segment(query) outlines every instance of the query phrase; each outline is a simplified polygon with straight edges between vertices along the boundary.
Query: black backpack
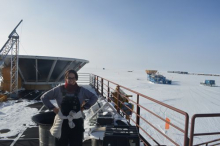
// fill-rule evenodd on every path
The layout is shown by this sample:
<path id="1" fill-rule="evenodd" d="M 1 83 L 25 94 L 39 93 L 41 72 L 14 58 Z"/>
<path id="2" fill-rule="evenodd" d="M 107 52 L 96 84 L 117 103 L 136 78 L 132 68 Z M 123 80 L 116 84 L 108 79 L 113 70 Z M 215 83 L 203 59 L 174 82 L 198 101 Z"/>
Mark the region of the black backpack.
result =
<path id="1" fill-rule="evenodd" d="M 61 89 L 63 98 L 61 104 L 61 111 L 64 116 L 68 116 L 70 111 L 72 110 L 73 111 L 77 112 L 81 110 L 80 102 L 79 101 L 78 96 L 80 89 L 80 88 L 74 93 L 69 94 L 69 92 L 68 94 L 66 90 L 64 86 L 64 84 Z"/>

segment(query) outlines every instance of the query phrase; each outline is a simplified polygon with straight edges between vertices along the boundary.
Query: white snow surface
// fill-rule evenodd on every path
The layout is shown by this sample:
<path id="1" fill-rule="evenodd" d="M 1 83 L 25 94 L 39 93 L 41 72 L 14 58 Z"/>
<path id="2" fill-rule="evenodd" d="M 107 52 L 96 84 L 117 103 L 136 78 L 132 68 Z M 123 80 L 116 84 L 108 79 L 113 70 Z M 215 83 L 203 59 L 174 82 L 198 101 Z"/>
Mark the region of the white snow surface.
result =
<path id="1" fill-rule="evenodd" d="M 27 106 L 27 105 L 35 103 L 39 101 L 33 101 L 24 100 L 21 102 L 15 103 L 18 101 L 16 100 L 11 100 L 6 102 L 0 103 L 0 130 L 7 129 L 11 130 L 10 131 L 6 133 L 0 133 L 0 138 L 4 138 L 7 139 L 7 137 L 14 136 L 22 132 L 28 127 L 35 125 L 36 124 L 32 122 L 31 117 L 39 112 L 38 111 L 36 108 L 25 107 Z"/>
<path id="2" fill-rule="evenodd" d="M 168 79 L 172 80 L 172 85 L 160 84 L 155 84 L 147 80 L 147 75 L 145 70 L 126 70 L 120 69 L 116 70 L 110 69 L 90 69 L 84 68 L 79 72 L 85 72 L 92 73 L 135 91 L 157 100 L 181 110 L 189 114 L 189 123 L 188 138 L 190 135 L 191 119 L 194 114 L 215 113 L 220 113 L 220 76 L 189 75 L 185 74 L 169 73 L 166 71 L 157 71 Z M 185 117 L 170 110 L 160 105 L 150 102 L 144 98 L 140 98 L 140 104 L 145 107 L 146 107 L 158 115 L 165 118 L 168 117 L 170 121 L 184 130 Z M 141 114 L 145 119 L 149 121 L 157 128 L 168 136 L 173 138 L 176 143 L 183 146 L 183 133 L 176 131 L 172 126 L 169 130 L 165 130 L 165 123 L 158 120 L 153 116 L 146 112 L 141 109 Z M 197 118 L 196 120 L 195 133 L 199 133 L 218 132 L 220 128 L 219 122 L 220 118 Z M 174 145 L 172 143 L 156 132 L 148 125 L 144 123 L 146 122 L 141 122 L 143 128 L 152 136 L 165 145 Z M 194 143 L 201 143 L 206 141 L 216 139 L 220 137 L 211 136 L 201 137 L 194 137 Z M 204 82 L 205 79 L 215 80 L 216 86 L 212 87 L 201 85 L 200 82 Z M 136 114 L 132 114 L 132 118 L 135 119 Z M 132 97 L 133 100 L 136 101 L 135 97 Z M 148 139 L 150 142 L 154 143 Z"/>
<path id="3" fill-rule="evenodd" d="M 207 113 L 220 113 L 220 77 L 218 76 L 187 75 L 183 74 L 167 73 L 167 71 L 159 71 L 159 73 L 163 75 L 168 79 L 172 80 L 172 85 L 156 84 L 152 83 L 147 80 L 147 75 L 144 70 L 132 70 L 132 72 L 128 72 L 128 70 L 117 69 L 108 69 L 86 68 L 82 68 L 78 73 L 92 73 L 100 76 L 104 78 L 143 94 L 162 102 L 177 108 L 188 113 L 189 115 L 189 129 L 190 127 L 191 119 L 194 114 Z M 0 104 L 0 130 L 5 129 L 10 129 L 10 132 L 6 133 L 0 133 L 0 137 L 6 140 L 8 136 L 13 136 L 19 133 L 24 131 L 28 127 L 30 127 L 35 124 L 30 120 L 32 116 L 38 113 L 37 109 L 33 108 L 25 107 L 28 105 L 34 103 L 38 101 L 31 101 L 23 100 L 23 102 L 15 103 L 17 101 L 8 101 Z M 144 99 L 140 99 L 140 104 L 149 108 L 153 111 L 164 117 L 169 117 L 171 121 L 176 123 L 181 126 L 184 118 L 180 116 L 168 111 L 167 109 L 160 106 L 158 107 L 154 104 L 150 103 Z M 195 128 L 195 132 L 219 132 L 220 127 L 219 123 L 220 119 L 218 118 L 214 118 L 210 120 L 197 120 L 200 122 Z M 176 133 L 171 129 L 167 131 L 164 128 L 164 123 L 160 123 L 154 120 L 153 116 L 149 117 L 149 113 L 141 113 L 142 116 L 152 122 L 154 126 L 158 128 L 164 133 L 169 136 L 174 137 L 175 141 L 176 142 L 181 145 L 183 144 L 181 139 L 183 134 Z M 143 123 L 142 127 L 150 133 L 150 135 L 155 136 L 164 144 L 169 145 L 174 145 L 154 132 L 150 127 L 144 124 Z M 200 85 L 205 79 L 213 79 L 216 83 L 216 87 L 211 87 Z M 197 142 L 197 141 L 201 142 L 204 140 L 201 138 L 197 138 L 193 141 Z M 131 118 L 135 118 L 134 113 Z"/>
<path id="4" fill-rule="evenodd" d="M 82 68 L 79 72 L 85 72 L 92 73 L 126 87 L 130 89 L 138 92 L 177 108 L 184 111 L 188 113 L 190 118 L 193 114 L 202 113 L 220 113 L 220 76 L 213 76 L 191 75 L 171 73 L 167 73 L 167 71 L 157 71 L 168 79 L 172 80 L 172 85 L 160 84 L 156 84 L 152 83 L 147 80 L 147 75 L 144 70 L 133 70 L 133 72 L 127 72 L 131 70 L 120 70 L 104 69 L 106 70 L 100 69 L 92 69 Z M 212 87 L 201 85 L 200 82 L 204 82 L 205 79 L 215 80 L 217 86 Z"/>

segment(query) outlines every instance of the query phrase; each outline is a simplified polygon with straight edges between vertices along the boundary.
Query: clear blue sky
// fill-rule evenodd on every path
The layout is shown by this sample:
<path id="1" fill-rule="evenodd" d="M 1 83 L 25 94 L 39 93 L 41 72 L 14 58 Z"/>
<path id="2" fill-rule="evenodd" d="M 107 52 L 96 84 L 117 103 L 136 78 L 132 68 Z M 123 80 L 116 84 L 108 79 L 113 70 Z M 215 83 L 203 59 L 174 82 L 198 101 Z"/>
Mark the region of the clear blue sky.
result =
<path id="1" fill-rule="evenodd" d="M 20 36 L 20 54 L 25 55 L 69 57 L 74 58 L 85 59 L 91 62 L 84 67 L 126 68 L 130 70 L 139 69 L 154 69 L 167 71 L 170 70 L 178 70 L 192 72 L 216 73 L 220 74 L 220 0 L 122 0 L 27 0 L 2 0 L 0 6 L 0 47 L 2 47 L 7 40 L 9 34 L 22 18 L 24 20 L 17 30 Z"/>

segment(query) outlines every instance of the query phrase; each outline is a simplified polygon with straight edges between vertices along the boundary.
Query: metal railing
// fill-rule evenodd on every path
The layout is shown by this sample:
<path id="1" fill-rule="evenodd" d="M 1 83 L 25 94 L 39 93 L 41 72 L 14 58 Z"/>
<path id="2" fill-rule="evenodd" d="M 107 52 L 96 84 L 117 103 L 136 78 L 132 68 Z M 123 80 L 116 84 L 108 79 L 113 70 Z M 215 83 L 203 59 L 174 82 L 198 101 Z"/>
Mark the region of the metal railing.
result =
<path id="1" fill-rule="evenodd" d="M 128 122 L 132 125 L 136 125 L 139 131 L 141 140 L 142 140 L 145 145 L 163 145 L 160 140 L 152 136 L 152 134 L 150 133 L 141 126 L 139 125 L 148 125 L 148 129 L 150 129 L 150 131 L 157 132 L 157 136 L 159 134 L 166 139 L 172 144 L 170 145 L 184 145 L 184 146 L 188 145 L 188 128 L 189 118 L 187 113 L 176 108 L 159 101 L 137 92 L 115 83 L 99 76 L 92 74 L 90 76 L 90 83 L 96 90 L 99 93 L 103 96 L 110 102 L 118 101 L 116 102 L 115 103 L 115 107 L 119 113 L 123 116 L 127 117 L 126 113 L 120 108 L 120 104 L 128 108 L 135 116 L 129 116 L 128 118 Z M 177 125 L 179 124 L 174 124 L 174 122 L 167 121 L 165 118 L 159 115 L 154 111 L 153 111 L 142 104 L 140 103 L 140 99 L 143 99 L 149 101 L 174 112 L 179 115 L 181 115 L 184 117 L 181 122 L 182 126 Z M 165 126 L 166 122 L 168 125 L 173 127 L 174 130 L 179 132 L 180 135 L 183 135 L 182 142 L 178 143 L 173 139 L 167 135 L 160 129 L 153 124 L 150 120 L 150 119 L 145 119 L 148 117 L 144 117 L 141 113 L 148 113 L 154 116 L 155 117 L 151 119 L 158 120 L 159 119 Z M 134 109 L 132 109 L 127 106 L 122 102 L 119 100 L 119 96 L 126 98 L 128 102 L 132 103 L 134 105 Z M 122 88 L 124 92 L 132 94 L 133 97 L 136 97 L 136 101 L 135 101 L 128 97 L 127 97 L 119 92 Z M 117 97 L 112 96 L 113 91 L 114 92 L 118 92 Z M 115 90 L 115 87 L 117 87 L 117 90 Z M 150 139 L 152 143 L 149 143 Z"/>
<path id="2" fill-rule="evenodd" d="M 90 73 L 78 73 L 78 81 L 76 81 L 80 84 L 89 84 L 90 82 Z"/>
<path id="3" fill-rule="evenodd" d="M 220 143 L 216 143 L 214 142 L 219 142 L 220 140 L 220 139 L 218 136 L 218 138 L 213 140 L 209 140 L 209 141 L 197 144 L 193 144 L 193 141 L 195 136 L 199 136 L 218 135 L 219 137 L 220 133 L 219 131 L 217 132 L 201 133 L 194 133 L 195 131 L 194 132 L 195 128 L 194 130 L 195 126 L 195 122 L 196 118 L 209 118 L 220 117 L 220 113 L 215 113 L 217 114 L 197 114 L 193 115 L 192 119 L 191 120 L 191 124 L 190 137 L 190 141 L 189 145 L 191 146 L 196 145 L 194 146 L 205 145 L 209 145 L 207 144 L 214 145 L 220 145 Z M 208 121 L 205 126 L 209 125 Z M 215 144 L 212 144 L 213 143 Z"/>
<path id="4" fill-rule="evenodd" d="M 93 74 L 85 73 L 79 73 L 79 83 L 84 83 L 89 84 L 94 87 L 97 92 L 104 97 L 110 102 L 114 103 L 118 113 L 125 117 L 129 123 L 129 124 L 137 126 L 138 130 L 140 134 L 141 141 L 146 145 L 164 145 L 161 139 L 155 138 L 155 134 L 152 134 L 152 131 L 149 131 L 150 127 L 155 132 L 156 132 L 165 138 L 170 142 L 169 145 L 182 145 L 186 146 L 201 145 L 219 145 L 220 138 L 216 138 L 212 140 L 208 140 L 205 142 L 197 144 L 193 144 L 195 137 L 202 136 L 206 136 L 215 135 L 219 136 L 220 132 L 199 133 L 195 133 L 194 129 L 196 124 L 196 118 L 213 118 L 220 117 L 220 113 L 204 114 L 194 114 L 191 120 L 190 138 L 188 138 L 188 133 L 189 117 L 187 113 L 176 108 L 159 101 L 137 92 L 115 83 L 99 76 Z M 164 108 L 171 111 L 175 112 L 176 114 L 167 115 L 166 117 L 171 116 L 176 116 L 171 120 L 174 122 L 171 122 L 162 116 L 156 111 L 152 110 L 152 106 L 145 106 L 144 104 L 146 101 L 156 104 L 155 107 L 159 107 L 160 109 Z M 159 119 L 163 123 L 169 125 L 175 131 L 173 136 L 169 136 L 166 132 L 163 131 L 154 124 Z M 124 104 L 120 99 L 120 97 L 125 98 L 128 102 L 133 104 L 135 106 L 132 109 Z M 133 116 L 127 116 L 125 111 L 119 107 L 122 105 L 133 112 Z M 173 137 L 175 137 L 177 131 L 179 131 L 179 135 L 181 135 L 178 140 L 182 139 L 180 143 L 177 143 Z M 129 97 L 121 93 L 122 88 Z M 114 92 L 118 93 L 115 97 L 112 93 Z M 183 116 L 183 118 L 179 118 L 177 115 Z M 143 114 L 148 112 L 147 116 Z M 142 125 L 148 125 L 148 127 L 144 126 Z M 149 120 L 152 118 L 152 121 Z M 205 141 L 203 137 L 203 141 Z M 135 98 L 136 100 L 132 99 Z"/>

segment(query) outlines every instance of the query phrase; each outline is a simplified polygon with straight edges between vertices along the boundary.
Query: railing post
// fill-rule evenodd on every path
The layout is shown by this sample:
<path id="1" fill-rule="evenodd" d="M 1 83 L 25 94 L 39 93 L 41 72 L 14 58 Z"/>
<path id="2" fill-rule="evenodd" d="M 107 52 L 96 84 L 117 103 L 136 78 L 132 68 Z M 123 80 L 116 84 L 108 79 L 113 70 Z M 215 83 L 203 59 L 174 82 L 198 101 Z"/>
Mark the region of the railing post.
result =
<path id="1" fill-rule="evenodd" d="M 136 117 L 136 123 L 137 129 L 139 132 L 140 119 L 141 118 L 137 115 L 140 115 L 140 111 L 139 102 L 139 94 L 137 94 L 137 103 L 136 114 L 137 112 Z"/>
<path id="2" fill-rule="evenodd" d="M 92 74 L 89 74 L 90 84 L 93 88 L 93 78 Z"/>
<path id="3" fill-rule="evenodd" d="M 194 114 L 191 120 L 191 128 L 190 133 L 189 146 L 193 146 L 193 142 L 194 132 L 195 120 L 196 116 Z"/>
<path id="4" fill-rule="evenodd" d="M 116 89 L 117 95 L 117 103 L 116 101 L 117 107 L 117 112 L 120 113 L 119 101 L 119 97 L 120 91 L 119 93 L 120 89 L 120 87 L 121 86 L 117 85 L 117 91 Z"/>
<path id="5" fill-rule="evenodd" d="M 109 80 L 108 82 L 108 86 L 107 84 L 108 87 L 108 102 L 112 101 L 109 99 L 110 97 L 110 91 L 109 84 Z"/>
<path id="6" fill-rule="evenodd" d="M 93 85 L 95 89 L 96 79 L 96 75 L 92 76 L 94 77 L 93 80 Z"/>
<path id="7" fill-rule="evenodd" d="M 101 78 L 101 94 L 103 97 L 103 78 Z"/>
<path id="8" fill-rule="evenodd" d="M 184 145 L 187 146 L 189 145 L 188 130 L 189 120 L 189 116 L 186 112 L 185 117 L 185 132 L 184 141 Z"/>
<path id="9" fill-rule="evenodd" d="M 93 85 L 92 76 L 93 75 L 89 74 L 89 82 L 92 87 Z"/>
<path id="10" fill-rule="evenodd" d="M 96 80 L 97 86 L 97 90 L 96 88 L 97 92 L 99 92 L 99 88 L 98 83 L 99 82 L 98 79 L 99 76 L 95 77 L 97 78 L 97 82 Z"/>

